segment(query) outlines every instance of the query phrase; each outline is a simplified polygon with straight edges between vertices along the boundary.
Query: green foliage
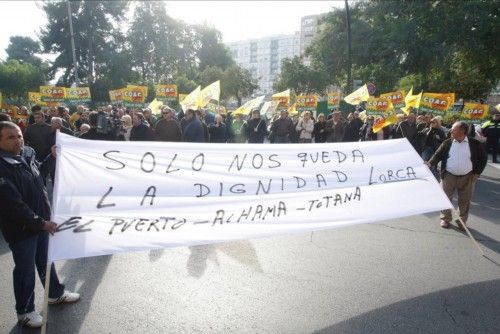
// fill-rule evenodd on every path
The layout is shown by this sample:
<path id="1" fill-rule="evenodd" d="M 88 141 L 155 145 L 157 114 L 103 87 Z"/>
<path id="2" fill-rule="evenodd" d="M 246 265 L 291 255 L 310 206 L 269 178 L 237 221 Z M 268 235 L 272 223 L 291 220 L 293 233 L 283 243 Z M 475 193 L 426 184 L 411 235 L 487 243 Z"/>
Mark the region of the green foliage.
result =
<path id="1" fill-rule="evenodd" d="M 413 85 L 415 90 L 454 92 L 460 97 L 469 98 L 485 97 L 497 84 L 500 74 L 500 44 L 498 38 L 500 31 L 498 1 L 477 0 L 464 2 L 446 1 L 359 1 L 351 9 L 352 65 L 353 78 L 376 83 L 379 92 L 400 88 L 407 90 Z M 328 73 L 330 84 L 345 85 L 347 74 L 347 52 L 346 19 L 345 10 L 336 9 L 328 14 L 321 25 L 319 32 L 306 52 L 311 58 L 313 64 L 318 64 Z"/>
<path id="2" fill-rule="evenodd" d="M 41 59 L 36 56 L 37 53 L 40 53 L 41 49 L 38 42 L 29 37 L 19 36 L 11 36 L 9 44 L 5 51 L 6 51 L 8 57 L 7 60 L 17 60 L 21 63 L 29 63 L 35 65 L 39 65 L 42 63 Z"/>
<path id="3" fill-rule="evenodd" d="M 221 33 L 214 28 L 206 26 L 205 25 L 196 27 L 196 31 L 199 42 L 199 48 L 197 52 L 199 60 L 199 68 L 202 72 L 207 67 L 211 66 L 214 67 L 218 67 L 224 70 L 235 63 L 234 62 L 227 47 L 222 42 Z"/>
<path id="4" fill-rule="evenodd" d="M 115 55 L 122 51 L 123 37 L 118 27 L 118 22 L 124 19 L 127 6 L 127 1 L 120 0 L 116 1 L 81 1 L 71 1 L 73 27 L 75 32 L 74 36 L 77 62 L 79 66 L 78 73 L 81 82 L 91 86 L 104 75 L 109 75 L 107 69 L 113 61 Z M 59 70 L 64 71 L 57 84 L 68 86 L 72 84 L 74 80 L 72 54 L 71 49 L 67 2 L 58 2 L 46 1 L 43 5 L 49 24 L 41 30 L 41 40 L 44 52 L 50 52 L 58 55 L 52 65 L 52 69 L 54 73 Z"/>
<path id="5" fill-rule="evenodd" d="M 277 79 L 273 85 L 273 89 L 276 91 L 282 91 L 291 88 L 298 94 L 305 93 L 303 94 L 314 93 L 323 93 L 328 85 L 328 77 L 323 69 L 319 69 L 309 66 L 304 65 L 302 60 L 299 56 L 292 59 L 282 59 L 281 72 Z"/>
<path id="6" fill-rule="evenodd" d="M 221 82 L 221 90 L 223 98 L 227 99 L 231 98 L 235 98 L 238 102 L 238 106 L 241 106 L 242 100 L 244 97 L 248 97 L 252 95 L 254 91 L 258 88 L 257 84 L 249 71 L 240 67 L 236 65 L 231 65 L 225 70 L 223 78 Z"/>
<path id="7" fill-rule="evenodd" d="M 17 60 L 8 60 L 8 61 L 0 63 L 0 90 L 6 97 L 17 100 L 19 102 L 25 101 L 28 91 L 38 91 L 40 85 L 43 85 L 45 81 L 45 77 L 40 68 L 30 63 L 21 63 Z"/>

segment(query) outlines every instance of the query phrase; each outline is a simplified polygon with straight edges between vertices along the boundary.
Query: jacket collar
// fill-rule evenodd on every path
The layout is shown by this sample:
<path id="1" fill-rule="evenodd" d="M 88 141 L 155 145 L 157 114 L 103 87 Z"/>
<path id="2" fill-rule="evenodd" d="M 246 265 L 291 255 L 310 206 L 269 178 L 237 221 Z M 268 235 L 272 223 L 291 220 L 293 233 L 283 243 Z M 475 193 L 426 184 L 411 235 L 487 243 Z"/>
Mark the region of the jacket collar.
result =
<path id="1" fill-rule="evenodd" d="M 22 156 L 23 153 L 22 150 L 20 155 L 15 155 L 11 153 L 1 150 L 0 151 L 0 158 L 4 160 L 6 162 L 11 165 L 26 164 L 27 164 L 23 157 Z"/>

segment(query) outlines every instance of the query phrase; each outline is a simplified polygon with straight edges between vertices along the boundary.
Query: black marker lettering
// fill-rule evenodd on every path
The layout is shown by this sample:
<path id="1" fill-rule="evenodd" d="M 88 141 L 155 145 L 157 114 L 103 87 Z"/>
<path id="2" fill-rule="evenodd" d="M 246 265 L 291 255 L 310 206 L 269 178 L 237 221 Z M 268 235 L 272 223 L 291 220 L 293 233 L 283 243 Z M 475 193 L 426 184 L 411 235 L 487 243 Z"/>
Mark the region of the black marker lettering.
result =
<path id="1" fill-rule="evenodd" d="M 98 210 L 99 209 L 107 207 L 112 207 L 116 205 L 115 203 L 105 204 L 103 204 L 104 201 L 107 196 L 112 192 L 113 188 L 114 187 L 109 187 L 108 191 L 106 192 L 100 200 L 97 205 Z"/>
<path id="2" fill-rule="evenodd" d="M 120 153 L 120 151 L 112 150 L 113 151 L 108 151 L 104 153 L 103 152 L 103 157 L 107 158 L 108 159 L 121 165 L 120 167 L 110 167 L 106 166 L 107 169 L 114 170 L 118 170 L 122 169 L 126 167 L 126 165 L 122 162 L 109 156 L 107 156 L 111 153 Z"/>

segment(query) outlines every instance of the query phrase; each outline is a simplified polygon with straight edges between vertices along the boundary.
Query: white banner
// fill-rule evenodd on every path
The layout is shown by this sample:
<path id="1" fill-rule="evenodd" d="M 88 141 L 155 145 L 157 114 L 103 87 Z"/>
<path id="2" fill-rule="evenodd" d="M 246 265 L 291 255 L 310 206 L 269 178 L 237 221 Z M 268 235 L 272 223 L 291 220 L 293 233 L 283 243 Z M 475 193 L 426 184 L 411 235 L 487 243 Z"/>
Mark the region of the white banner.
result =
<path id="1" fill-rule="evenodd" d="M 355 224 L 366 223 L 429 212 L 452 207 L 436 180 L 406 139 L 370 142 L 313 144 L 208 144 L 149 142 L 112 142 L 83 140 L 57 133 L 58 152 L 53 214 L 53 220 L 60 226 L 50 242 L 49 257 L 51 261 L 157 248 L 210 243 L 316 230 Z"/>

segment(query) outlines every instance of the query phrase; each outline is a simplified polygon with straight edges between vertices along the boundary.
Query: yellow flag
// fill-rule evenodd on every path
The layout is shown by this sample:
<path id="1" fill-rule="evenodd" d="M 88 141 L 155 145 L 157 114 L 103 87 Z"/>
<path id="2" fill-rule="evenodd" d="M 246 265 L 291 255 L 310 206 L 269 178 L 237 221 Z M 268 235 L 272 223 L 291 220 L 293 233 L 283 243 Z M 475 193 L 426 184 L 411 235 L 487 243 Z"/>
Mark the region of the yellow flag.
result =
<path id="1" fill-rule="evenodd" d="M 152 112 L 152 114 L 157 115 L 159 115 L 161 110 L 160 109 L 163 105 L 162 101 L 159 101 L 155 98 L 148 106 L 149 110 L 150 108 Z"/>
<path id="2" fill-rule="evenodd" d="M 290 89 L 288 89 L 286 90 L 272 95 L 272 100 L 275 100 L 279 102 L 278 104 L 278 108 L 283 107 L 288 107 L 290 102 Z"/>
<path id="3" fill-rule="evenodd" d="M 248 115 L 252 110 L 253 109 L 258 108 L 263 101 L 265 97 L 266 96 L 262 95 L 248 101 L 237 109 L 231 114 L 236 115 Z"/>
<path id="4" fill-rule="evenodd" d="M 291 115 L 294 115 L 298 113 L 296 103 L 292 104 L 288 109 L 288 113 Z"/>
<path id="5" fill-rule="evenodd" d="M 201 92 L 201 86 L 198 86 L 198 87 L 186 96 L 180 103 L 181 106 L 183 111 L 186 112 L 188 109 L 197 110 L 199 109 L 198 105 L 200 90 Z"/>
<path id="6" fill-rule="evenodd" d="M 405 107 L 401 108 L 401 109 L 407 116 L 410 112 L 410 107 L 412 107 L 416 109 L 419 108 L 423 92 L 421 92 L 417 95 L 413 95 L 413 86 L 409 91 L 407 95 L 405 97 Z"/>
<path id="7" fill-rule="evenodd" d="M 198 106 L 199 108 L 203 108 L 212 100 L 214 100 L 219 101 L 220 95 L 220 80 L 217 81 L 207 86 L 201 90 L 198 99 Z"/>
<path id="8" fill-rule="evenodd" d="M 393 112 L 389 112 L 384 116 L 378 117 L 375 121 L 373 127 L 373 132 L 376 133 L 385 127 L 392 124 L 396 123 L 398 119 L 397 120 L 397 115 Z"/>
<path id="9" fill-rule="evenodd" d="M 367 101 L 370 96 L 368 90 L 367 86 L 366 84 L 361 87 L 344 98 L 344 101 L 352 105 L 358 105 L 360 102 Z"/>

